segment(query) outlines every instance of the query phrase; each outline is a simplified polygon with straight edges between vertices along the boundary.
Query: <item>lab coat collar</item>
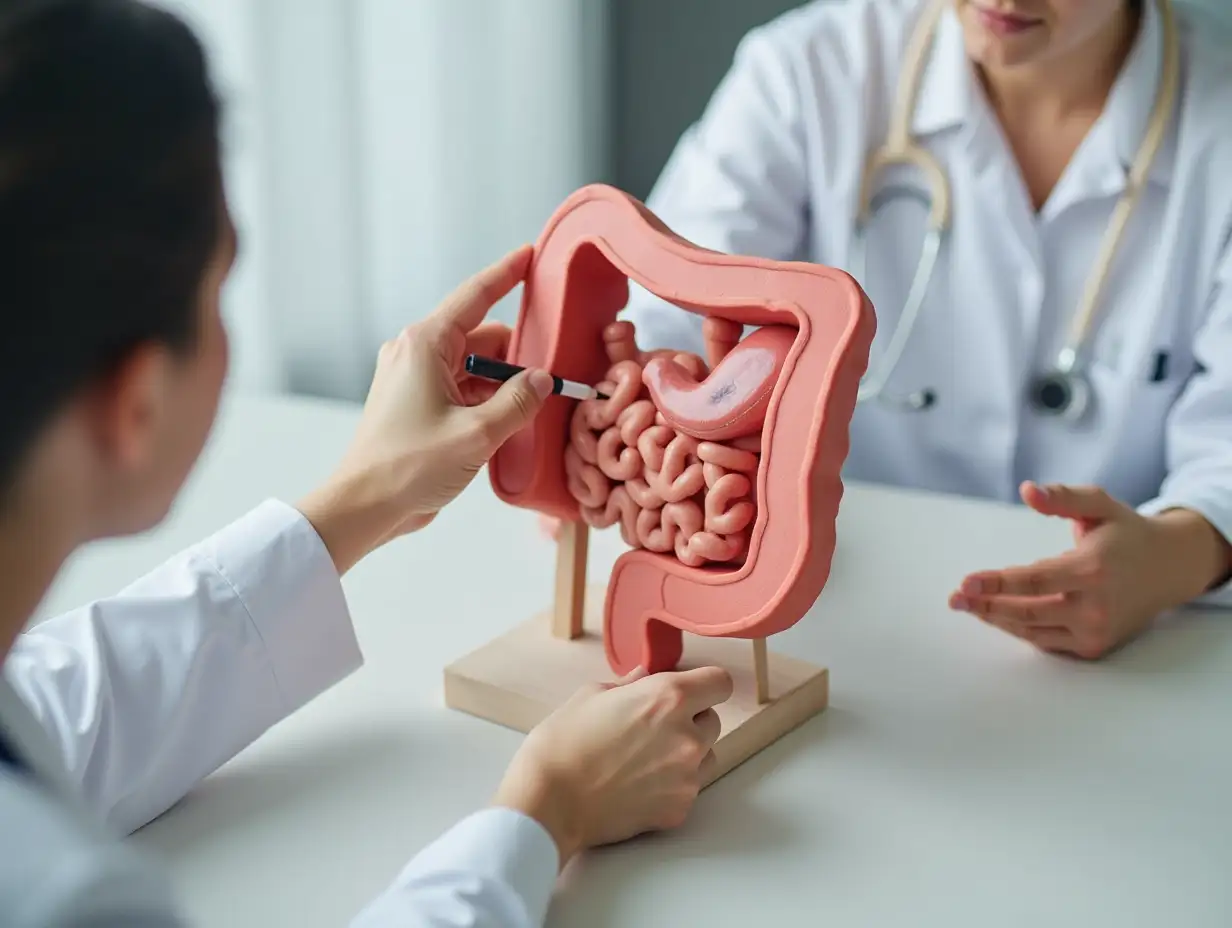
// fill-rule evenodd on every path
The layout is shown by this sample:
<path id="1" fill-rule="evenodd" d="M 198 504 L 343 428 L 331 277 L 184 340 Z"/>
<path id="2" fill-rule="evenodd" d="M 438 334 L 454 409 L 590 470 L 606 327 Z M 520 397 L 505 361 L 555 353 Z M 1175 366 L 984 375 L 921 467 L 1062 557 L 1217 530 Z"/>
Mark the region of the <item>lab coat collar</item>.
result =
<path id="1" fill-rule="evenodd" d="M 1092 148 L 1090 163 L 1102 181 L 1106 181 L 1112 168 L 1119 186 L 1123 187 L 1149 121 L 1162 74 L 1163 52 L 1163 28 L 1156 0 L 1146 0 L 1138 35 L 1101 115 L 1083 146 Z M 970 123 L 977 114 L 982 116 L 991 112 L 978 104 L 982 99 L 976 75 L 967 55 L 960 21 L 951 6 L 941 14 L 921 82 L 912 125 L 912 134 L 920 138 Z M 1174 153 L 1174 135 L 1167 133 L 1154 160 L 1149 176 L 1156 183 L 1166 183 L 1171 177 Z"/>
<path id="2" fill-rule="evenodd" d="M 1157 0 L 1146 0 L 1137 37 L 1093 132 L 1104 138 L 1109 157 L 1115 158 L 1126 176 L 1142 144 L 1154 107 L 1158 89 L 1163 77 L 1163 26 Z M 1151 181 L 1165 185 L 1171 178 L 1174 158 L 1174 133 L 1168 130 L 1163 138 L 1148 175 Z"/>
<path id="3" fill-rule="evenodd" d="M 924 71 L 920 78 L 919 91 L 912 120 L 912 135 L 921 138 L 962 125 L 968 121 L 974 112 L 975 74 L 968 57 L 960 23 L 952 6 L 947 6 L 939 18 L 932 46 L 925 58 Z M 921 3 L 921 12 L 927 5 Z"/>

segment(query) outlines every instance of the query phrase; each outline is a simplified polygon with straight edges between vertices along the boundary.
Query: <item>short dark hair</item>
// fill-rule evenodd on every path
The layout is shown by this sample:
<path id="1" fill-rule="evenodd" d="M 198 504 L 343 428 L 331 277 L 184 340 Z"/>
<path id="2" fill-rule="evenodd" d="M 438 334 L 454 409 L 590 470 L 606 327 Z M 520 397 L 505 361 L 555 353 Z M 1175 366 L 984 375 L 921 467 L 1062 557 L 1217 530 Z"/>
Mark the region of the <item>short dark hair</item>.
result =
<path id="1" fill-rule="evenodd" d="M 155 340 L 181 352 L 192 348 L 198 327 L 198 296 L 205 271 L 219 244 L 223 219 L 217 100 L 210 82 L 203 50 L 190 29 L 174 15 L 133 0 L 0 0 L 0 291 L 5 329 L 0 339 L 0 493 L 9 488 L 37 437 L 66 403 L 142 345 Z"/>

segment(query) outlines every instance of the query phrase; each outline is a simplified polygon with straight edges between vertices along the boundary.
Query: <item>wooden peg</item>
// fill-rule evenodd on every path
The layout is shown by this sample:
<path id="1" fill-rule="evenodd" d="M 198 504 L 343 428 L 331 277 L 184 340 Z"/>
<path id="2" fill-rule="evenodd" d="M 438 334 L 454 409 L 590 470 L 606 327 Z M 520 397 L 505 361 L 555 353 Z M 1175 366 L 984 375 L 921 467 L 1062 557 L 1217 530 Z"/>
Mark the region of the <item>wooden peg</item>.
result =
<path id="1" fill-rule="evenodd" d="M 758 638 L 753 640 L 754 663 L 754 671 L 758 704 L 763 705 L 770 702 L 769 685 L 769 675 L 767 647 L 765 638 Z"/>
<path id="2" fill-rule="evenodd" d="M 557 544 L 556 583 L 552 629 L 553 635 L 558 638 L 575 639 L 583 634 L 583 626 L 588 549 L 588 527 L 583 521 L 560 523 Z"/>

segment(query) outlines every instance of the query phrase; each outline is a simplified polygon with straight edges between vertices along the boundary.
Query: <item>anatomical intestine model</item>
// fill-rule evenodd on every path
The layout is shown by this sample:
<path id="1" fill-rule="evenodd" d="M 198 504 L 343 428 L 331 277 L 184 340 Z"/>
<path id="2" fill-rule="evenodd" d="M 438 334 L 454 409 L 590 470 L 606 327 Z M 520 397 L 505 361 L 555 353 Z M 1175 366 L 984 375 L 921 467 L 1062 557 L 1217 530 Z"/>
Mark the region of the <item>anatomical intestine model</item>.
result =
<path id="1" fill-rule="evenodd" d="M 499 500 L 558 520 L 555 606 L 453 662 L 445 670 L 445 702 L 453 708 L 526 733 L 575 694 L 578 684 L 603 682 L 641 667 L 651 673 L 704 663 L 727 667 L 736 683 L 732 697 L 717 708 L 722 729 L 702 785 L 709 784 L 827 706 L 828 670 L 797 657 L 767 653 L 766 638 L 791 627 L 812 607 L 829 578 L 849 425 L 875 328 L 872 308 L 860 287 L 844 272 L 816 265 L 725 255 L 699 248 L 673 234 L 636 199 L 599 184 L 578 191 L 560 206 L 537 241 L 505 361 L 597 387 L 604 397 L 582 402 L 551 396 L 531 424 L 502 445 L 489 464 L 490 482 Z M 660 297 L 701 316 L 705 359 L 682 351 L 639 352 L 633 325 L 616 317 L 628 300 L 630 279 Z M 605 589 L 586 589 L 588 532 L 616 525 L 629 548 L 616 561 Z M 734 638 L 753 641 L 752 686 L 746 652 Z"/>
<path id="2" fill-rule="evenodd" d="M 607 586 L 603 612 L 603 642 L 609 668 L 620 675 L 640 666 L 651 672 L 675 668 L 683 654 L 683 633 L 760 640 L 793 626 L 814 603 L 828 579 L 849 429 L 875 328 L 873 308 L 857 283 L 842 271 L 817 265 L 726 255 L 699 248 L 673 234 L 637 200 L 608 186 L 594 185 L 576 192 L 557 210 L 537 242 L 506 360 L 600 387 L 611 399 L 576 403 L 554 396 L 529 427 L 506 442 L 489 464 L 494 493 L 505 502 L 555 517 L 567 526 L 619 525 L 630 550 L 617 559 Z M 615 318 L 628 299 L 629 280 L 701 317 L 710 370 L 698 357 L 661 351 L 642 363 L 632 326 Z M 759 328 L 742 339 L 746 325 Z"/>
<path id="3" fill-rule="evenodd" d="M 684 566 L 739 565 L 744 561 L 756 515 L 756 483 L 765 413 L 775 384 L 795 337 L 795 330 L 782 326 L 765 327 L 741 342 L 742 326 L 727 319 L 707 318 L 702 329 L 713 373 L 696 354 L 665 353 L 643 365 L 631 322 L 614 322 L 603 333 L 610 366 L 597 388 L 606 398 L 581 401 L 572 414 L 564 460 L 568 491 L 579 502 L 581 519 L 592 528 L 604 528 L 618 524 L 626 545 L 675 556 Z"/>

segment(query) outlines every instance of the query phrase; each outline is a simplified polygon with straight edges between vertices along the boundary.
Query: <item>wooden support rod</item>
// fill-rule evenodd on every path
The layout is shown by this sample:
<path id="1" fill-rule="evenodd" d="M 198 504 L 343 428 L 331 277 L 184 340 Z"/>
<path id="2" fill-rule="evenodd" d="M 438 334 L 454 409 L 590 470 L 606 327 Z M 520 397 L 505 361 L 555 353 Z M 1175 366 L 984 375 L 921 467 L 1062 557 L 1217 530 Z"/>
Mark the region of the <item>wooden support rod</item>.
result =
<path id="1" fill-rule="evenodd" d="M 754 665 L 754 671 L 758 704 L 763 705 L 770 702 L 768 657 L 766 639 L 762 638 L 753 639 Z"/>
<path id="2" fill-rule="evenodd" d="M 560 523 L 557 541 L 556 583 L 552 628 L 553 635 L 558 638 L 575 639 L 582 635 L 583 627 L 588 549 L 588 527 L 583 521 Z"/>

